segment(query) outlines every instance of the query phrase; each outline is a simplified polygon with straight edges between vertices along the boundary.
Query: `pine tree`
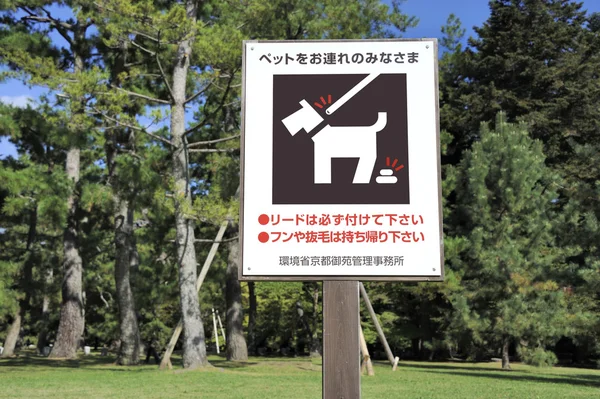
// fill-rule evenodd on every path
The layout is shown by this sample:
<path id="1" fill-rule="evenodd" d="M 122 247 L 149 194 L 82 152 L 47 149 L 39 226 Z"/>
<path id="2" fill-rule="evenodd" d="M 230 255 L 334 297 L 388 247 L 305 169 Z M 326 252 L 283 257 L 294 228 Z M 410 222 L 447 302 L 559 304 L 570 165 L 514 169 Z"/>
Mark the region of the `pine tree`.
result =
<path id="1" fill-rule="evenodd" d="M 144 137 L 136 136 L 136 131 L 130 128 L 116 127 L 112 129 L 105 129 L 105 146 L 107 170 L 106 184 L 112 188 L 113 203 L 111 208 L 114 219 L 114 238 L 115 250 L 114 273 L 119 316 L 119 348 L 117 356 L 117 363 L 123 365 L 132 365 L 140 363 L 140 336 L 135 299 L 132 290 L 132 277 L 130 272 L 140 265 L 134 231 L 134 217 L 138 193 L 144 189 L 143 184 L 148 183 L 140 169 L 142 165 L 141 156 L 136 152 Z M 121 78 L 130 70 L 131 61 L 126 39 L 119 38 L 116 50 L 106 46 L 98 46 L 104 51 L 104 61 L 110 69 L 109 85 L 117 88 L 122 86 Z M 129 103 L 123 110 L 133 118 L 140 113 L 140 107 Z"/>
<path id="2" fill-rule="evenodd" d="M 0 166 L 0 177 L 5 191 L 0 209 L 3 216 L 2 255 L 0 262 L 9 292 L 3 291 L 6 309 L 12 309 L 12 322 L 7 334 L 3 356 L 9 356 L 13 354 L 22 329 L 29 315 L 37 313 L 35 307 L 39 302 L 35 296 L 46 284 L 39 279 L 53 270 L 52 263 L 57 255 L 54 246 L 60 236 L 59 232 L 64 226 L 66 211 L 63 200 L 69 188 L 63 171 L 54 167 L 55 163 L 60 162 L 63 157 L 61 150 L 49 145 L 48 139 L 56 134 L 57 130 L 45 120 L 49 117 L 48 109 L 35 110 L 31 108 L 21 109 L 0 105 L 0 135 L 8 136 L 15 145 L 20 156 L 17 160 L 4 160 Z"/>
<path id="3" fill-rule="evenodd" d="M 441 91 L 442 124 L 454 137 L 447 162 L 455 164 L 459 161 L 462 153 L 478 140 L 480 122 L 492 119 L 499 110 L 505 110 L 509 121 L 521 120 L 528 122 L 530 136 L 542 140 L 547 164 L 563 177 L 556 199 L 556 205 L 560 206 L 565 228 L 556 230 L 557 242 L 570 253 L 571 271 L 562 273 L 559 284 L 574 292 L 588 291 L 587 280 L 579 277 L 583 274 L 590 277 L 598 268 L 592 260 L 597 256 L 597 235 L 590 232 L 589 226 L 593 225 L 599 214 L 596 198 L 596 182 L 600 176 L 597 167 L 597 155 L 600 151 L 599 99 L 600 51 L 600 33 L 597 13 L 587 16 L 581 2 L 561 0 L 495 0 L 490 2 L 491 17 L 480 27 L 475 29 L 477 37 L 469 40 L 469 45 L 444 72 L 448 76 Z M 575 294 L 571 300 L 585 313 L 593 312 L 595 305 L 583 306 L 584 301 Z M 581 323 L 578 334 L 586 335 L 596 325 Z"/>
<path id="4" fill-rule="evenodd" d="M 505 112 L 509 120 L 524 119 L 530 123 L 532 137 L 543 140 L 548 161 L 552 163 L 561 162 L 569 152 L 567 137 L 597 137 L 597 108 L 592 105 L 596 103 L 598 82 L 594 77 L 598 72 L 596 47 L 593 37 L 585 26 L 587 19 L 581 3 L 561 0 L 495 0 L 490 2 L 491 16 L 481 27 L 475 28 L 478 37 L 468 41 L 472 48 L 466 49 L 464 66 L 456 71 L 462 82 L 460 92 L 463 109 L 456 109 L 463 115 L 464 123 L 451 127 L 468 138 L 476 136 L 480 121 L 492 120 L 495 114 L 501 110 Z"/>
<path id="5" fill-rule="evenodd" d="M 268 38 L 363 37 L 391 36 L 393 25 L 402 30 L 416 22 L 400 13 L 396 1 L 390 14 L 387 6 L 370 2 L 355 1 L 342 5 L 337 2 L 326 2 L 322 4 L 252 1 L 246 5 L 218 2 L 198 2 L 191 0 L 181 4 L 159 4 L 152 6 L 124 1 L 110 1 L 99 3 L 99 8 L 110 16 L 110 22 L 104 29 L 110 46 L 117 46 L 117 37 L 128 37 L 131 49 L 142 56 L 142 66 L 127 73 L 127 84 L 117 89 L 108 104 L 122 104 L 124 95 L 135 101 L 143 101 L 157 108 L 157 120 L 160 106 L 168 108 L 170 124 L 167 134 L 159 135 L 143 131 L 172 153 L 171 191 L 174 201 L 176 240 L 179 255 L 181 310 L 184 334 L 184 367 L 189 368 L 207 365 L 204 344 L 204 334 L 195 287 L 197 256 L 195 245 L 195 231 L 204 228 L 195 226 L 195 220 L 213 220 L 202 206 L 193 206 L 193 199 L 209 192 L 216 202 L 228 203 L 235 190 L 237 176 L 232 174 L 227 188 L 194 177 L 202 173 L 207 153 L 235 153 L 238 145 L 230 143 L 238 137 L 239 121 L 234 116 L 240 105 L 231 107 L 231 102 L 239 101 L 239 90 L 241 51 L 241 40 L 250 37 Z M 99 113 L 106 119 L 141 130 L 132 118 L 126 118 L 117 109 L 101 109 Z M 185 122 L 185 106 L 201 104 L 198 120 L 188 127 Z M 227 206 L 222 206 L 213 213 L 224 216 Z M 144 82 L 152 82 L 153 90 L 147 90 Z M 315 6 L 320 9 L 320 16 L 313 13 Z M 322 18 L 325 14 L 336 18 Z M 274 19 L 273 15 L 286 16 Z"/>
<path id="6" fill-rule="evenodd" d="M 44 86 L 59 93 L 58 101 L 63 108 L 53 122 L 66 127 L 62 144 L 67 148 L 65 170 L 71 183 L 71 193 L 67 196 L 68 215 L 64 235 L 63 274 L 61 316 L 57 338 L 51 356 L 57 358 L 74 358 L 84 330 L 83 263 L 80 251 L 78 208 L 79 196 L 83 184 L 80 180 L 82 169 L 82 156 L 86 142 L 90 138 L 95 123 L 86 115 L 86 108 L 92 100 L 90 93 L 94 91 L 99 71 L 92 68 L 94 62 L 92 55 L 93 41 L 89 40 L 89 30 L 93 23 L 89 16 L 90 5 L 86 2 L 56 2 L 52 0 L 39 2 L 10 2 L 6 4 L 10 11 L 5 14 L 4 22 L 11 28 L 5 33 L 0 55 L 19 75 L 25 82 Z M 51 5 L 68 6 L 74 11 L 73 17 L 63 20 L 54 16 L 49 10 Z M 67 44 L 63 47 L 54 45 L 46 35 L 46 31 L 56 31 Z"/>
<path id="7" fill-rule="evenodd" d="M 457 204 L 452 217 L 458 235 L 464 236 L 469 244 L 464 252 L 463 263 L 457 271 L 462 289 L 455 297 L 456 308 L 464 314 L 455 320 L 465 332 L 469 332 L 479 346 L 496 345 L 501 348 L 503 368 L 509 368 L 509 347 L 514 344 L 543 349 L 563 334 L 566 308 L 561 289 L 555 280 L 557 267 L 564 261 L 562 249 L 556 245 L 553 225 L 557 220 L 553 203 L 556 198 L 556 177 L 545 164 L 541 142 L 529 138 L 526 124 L 507 124 L 504 114 L 500 113 L 496 119 L 496 127 L 493 132 L 484 124 L 480 132 L 481 139 L 465 155 L 458 167 L 457 188 Z"/>

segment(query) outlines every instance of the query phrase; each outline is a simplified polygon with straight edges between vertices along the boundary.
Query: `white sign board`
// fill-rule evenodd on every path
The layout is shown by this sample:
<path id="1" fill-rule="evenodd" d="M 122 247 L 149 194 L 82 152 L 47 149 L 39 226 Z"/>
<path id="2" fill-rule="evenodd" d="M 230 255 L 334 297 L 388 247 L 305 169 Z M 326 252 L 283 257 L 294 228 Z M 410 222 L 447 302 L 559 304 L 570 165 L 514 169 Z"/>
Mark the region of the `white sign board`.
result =
<path id="1" fill-rule="evenodd" d="M 244 41 L 241 214 L 240 218 L 242 261 L 240 280 L 443 280 L 443 261 L 437 68 L 437 41 L 433 39 L 418 40 L 338 41 Z"/>

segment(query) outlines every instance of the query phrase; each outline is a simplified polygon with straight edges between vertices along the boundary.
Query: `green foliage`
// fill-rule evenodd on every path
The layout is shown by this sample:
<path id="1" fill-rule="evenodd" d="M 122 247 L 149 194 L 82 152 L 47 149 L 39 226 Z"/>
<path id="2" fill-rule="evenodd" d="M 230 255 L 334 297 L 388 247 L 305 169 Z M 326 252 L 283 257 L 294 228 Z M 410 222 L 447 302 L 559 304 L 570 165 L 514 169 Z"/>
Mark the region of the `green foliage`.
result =
<path id="1" fill-rule="evenodd" d="M 17 145 L 19 160 L 3 160 L 0 167 L 2 221 L 0 235 L 0 330 L 4 330 L 19 301 L 30 295 L 25 328 L 33 336 L 42 326 L 40 314 L 43 288 L 52 298 L 51 323 L 57 324 L 60 278 L 49 284 L 45 279 L 47 270 L 60 277 L 61 237 L 67 214 L 66 198 L 72 193 L 78 194 L 77 222 L 85 276 L 86 339 L 107 343 L 119 336 L 114 280 L 114 205 L 120 197 L 130 200 L 135 212 L 135 238 L 139 261 L 131 267 L 132 283 L 143 339 L 162 348 L 180 317 L 174 223 L 177 204 L 196 225 L 198 263 L 202 265 L 221 222 L 239 223 L 237 191 L 239 185 L 242 39 L 348 39 L 397 37 L 418 22 L 400 11 L 401 1 L 352 0 L 298 1 L 201 1 L 193 20 L 183 3 L 119 0 L 61 2 L 45 1 L 0 1 L 0 62 L 7 68 L 0 73 L 0 80 L 15 77 L 29 85 L 50 88 L 33 107 L 18 109 L 0 104 L 0 135 Z M 598 14 L 586 16 L 579 3 L 560 0 L 492 0 L 490 17 L 463 49 L 464 27 L 453 13 L 442 28 L 440 70 L 440 100 L 446 275 L 444 283 L 365 284 L 394 354 L 409 353 L 421 358 L 461 356 L 477 360 L 495 354 L 506 339 L 518 345 L 523 361 L 547 366 L 557 362 L 547 350 L 563 335 L 591 354 L 600 343 L 600 254 L 599 83 L 600 26 Z M 276 350 L 286 347 L 305 349 L 312 337 L 321 338 L 321 302 L 318 283 L 256 283 L 258 306 L 256 325 L 257 346 Z M 180 41 L 192 43 L 185 98 L 193 116 L 180 149 L 186 151 L 191 204 L 176 192 L 172 172 L 172 132 L 164 125 L 171 116 L 173 71 Z M 207 332 L 212 324 L 211 306 L 225 318 L 224 280 L 227 255 L 226 245 L 221 246 L 200 293 L 202 313 Z M 64 168 L 66 152 L 72 145 L 81 149 L 81 178 L 78 185 L 68 181 Z M 362 327 L 371 349 L 382 349 L 371 320 L 362 308 Z M 37 212 L 36 239 L 27 251 L 25 240 L 33 211 Z M 49 5 L 60 6 L 72 16 L 49 22 Z M 32 278 L 26 283 L 22 272 L 33 263 Z M 243 299 L 247 322 L 248 290 L 243 284 Z M 50 31 L 62 37 L 60 43 L 50 40 Z M 232 228 L 224 239 L 236 239 Z"/>
<path id="2" fill-rule="evenodd" d="M 303 1 L 292 2 L 281 0 L 274 1 L 252 0 L 247 3 L 245 13 L 248 19 L 245 28 L 253 31 L 253 37 L 260 39 L 285 39 L 289 40 L 306 39 L 348 39 L 386 37 L 395 37 L 409 28 L 416 25 L 418 21 L 416 17 L 410 17 L 400 12 L 401 0 L 393 0 L 390 6 L 376 0 L 354 0 L 350 1 L 328 0 L 319 2 Z"/>
<path id="3" fill-rule="evenodd" d="M 450 14 L 447 20 L 446 25 L 441 28 L 442 35 L 444 35 L 440 41 L 440 45 L 444 48 L 451 54 L 455 53 L 460 52 L 461 48 L 462 47 L 460 43 L 465 34 L 466 30 L 462 26 L 460 19 L 455 14 Z"/>
<path id="4" fill-rule="evenodd" d="M 0 320 L 13 315 L 17 308 L 18 292 L 13 289 L 12 284 L 16 279 L 19 268 L 19 264 L 17 263 L 1 260 L 0 265 Z M 4 232 L 1 236 L 4 242 Z"/>
<path id="5" fill-rule="evenodd" d="M 143 324 L 140 330 L 140 335 L 143 342 L 147 344 L 151 343 L 155 349 L 159 350 L 167 345 L 169 339 L 172 333 L 172 328 L 168 327 L 163 321 L 157 318 L 153 317 L 148 319 L 149 321 Z"/>
<path id="6" fill-rule="evenodd" d="M 296 282 L 283 283 L 275 282 L 261 282 L 256 284 L 255 292 L 259 299 L 257 312 L 258 316 L 257 325 L 258 336 L 257 341 L 259 347 L 263 346 L 275 350 L 284 347 L 289 347 L 295 333 L 294 326 L 300 329 L 301 325 L 297 322 L 295 302 L 302 299 L 302 282 Z"/>
<path id="7" fill-rule="evenodd" d="M 565 178 L 559 199 L 562 205 L 584 191 L 584 180 L 594 173 L 594 156 L 577 154 L 578 148 L 585 143 L 591 153 L 597 153 L 599 135 L 597 108 L 591 105 L 598 102 L 597 79 L 593 78 L 598 74 L 598 33 L 593 28 L 594 17 L 587 18 L 580 3 L 554 0 L 530 1 L 490 1 L 491 16 L 484 25 L 476 30 L 478 37 L 468 40 L 471 47 L 462 52 L 459 46 L 440 62 L 441 96 L 441 125 L 454 136 L 446 161 L 454 164 L 458 163 L 462 152 L 478 139 L 478 129 L 481 121 L 491 120 L 499 110 L 505 111 L 509 121 L 524 120 L 529 124 L 531 136 L 542 140 L 547 161 Z M 444 41 L 452 49 L 456 32 L 460 30 L 456 20 L 450 18 L 448 26 L 443 29 L 447 36 Z M 569 238 L 560 238 L 564 243 Z"/>
<path id="8" fill-rule="evenodd" d="M 484 25 L 475 29 L 476 37 L 469 39 L 469 46 L 463 51 L 457 38 L 461 36 L 460 22 L 451 17 L 443 31 L 446 36 L 442 41 L 449 50 L 440 61 L 441 99 L 441 125 L 455 138 L 449 145 L 445 162 L 454 165 L 459 163 L 465 151 L 480 140 L 479 123 L 492 119 L 499 110 L 505 111 L 507 121 L 523 121 L 527 123 L 530 136 L 541 140 L 545 161 L 562 179 L 548 188 L 557 192 L 552 200 L 555 209 L 552 231 L 555 252 L 562 252 L 562 259 L 547 265 L 552 274 L 551 279 L 569 294 L 565 300 L 569 310 L 567 334 L 582 348 L 589 348 L 598 340 L 591 331 L 597 331 L 597 320 L 593 316 L 598 308 L 597 292 L 592 281 L 598 273 L 598 230 L 594 225 L 599 216 L 597 182 L 600 176 L 598 161 L 600 130 L 597 104 L 599 100 L 598 82 L 599 64 L 598 59 L 600 40 L 597 14 L 586 15 L 581 2 L 557 0 L 495 0 L 490 2 L 490 16 Z M 471 226 L 463 226 L 460 216 L 445 224 L 453 236 L 464 236 Z M 466 208 L 473 198 L 454 198 L 451 194 L 449 205 Z M 489 221 L 482 220 L 480 238 L 485 236 Z M 517 226 L 532 226 L 529 219 L 518 221 Z M 471 214 L 484 213 L 479 206 L 474 206 Z M 514 233 L 510 224 L 506 233 Z M 509 187 L 500 185 L 502 191 Z M 475 197 L 476 203 L 483 199 Z"/>
<path id="9" fill-rule="evenodd" d="M 540 347 L 537 347 L 532 349 L 525 347 L 519 347 L 519 353 L 521 358 L 524 363 L 530 365 L 537 367 L 551 367 L 558 363 L 558 360 L 556 356 L 553 352 L 546 350 Z"/>
<path id="10" fill-rule="evenodd" d="M 509 124 L 502 113 L 497 116 L 495 132 L 483 125 L 480 133 L 481 141 L 474 144 L 472 150 L 466 152 L 458 168 L 457 187 L 457 204 L 451 216 L 456 231 L 469 241 L 461 257 L 462 261 L 455 270 L 460 277 L 461 289 L 453 294 L 454 305 L 463 316 L 453 320 L 455 329 L 468 331 L 474 343 L 482 346 L 508 339 L 524 339 L 542 343 L 551 343 L 565 332 L 566 303 L 555 279 L 557 270 L 564 258 L 560 248 L 555 245 L 553 227 L 557 220 L 553 204 L 556 194 L 553 189 L 558 178 L 545 166 L 541 143 L 528 138 L 526 124 Z"/>

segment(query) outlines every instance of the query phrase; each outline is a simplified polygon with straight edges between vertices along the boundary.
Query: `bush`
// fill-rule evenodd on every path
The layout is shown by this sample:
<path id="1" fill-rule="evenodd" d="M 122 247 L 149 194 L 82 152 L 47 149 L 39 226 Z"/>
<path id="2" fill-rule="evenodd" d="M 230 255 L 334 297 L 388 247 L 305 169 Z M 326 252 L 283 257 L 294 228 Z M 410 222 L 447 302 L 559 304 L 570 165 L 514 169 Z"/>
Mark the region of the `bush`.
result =
<path id="1" fill-rule="evenodd" d="M 529 365 L 537 367 L 551 367 L 558 363 L 558 360 L 556 356 L 552 351 L 548 351 L 540 347 L 532 349 L 525 347 L 520 347 L 519 353 L 523 362 Z"/>

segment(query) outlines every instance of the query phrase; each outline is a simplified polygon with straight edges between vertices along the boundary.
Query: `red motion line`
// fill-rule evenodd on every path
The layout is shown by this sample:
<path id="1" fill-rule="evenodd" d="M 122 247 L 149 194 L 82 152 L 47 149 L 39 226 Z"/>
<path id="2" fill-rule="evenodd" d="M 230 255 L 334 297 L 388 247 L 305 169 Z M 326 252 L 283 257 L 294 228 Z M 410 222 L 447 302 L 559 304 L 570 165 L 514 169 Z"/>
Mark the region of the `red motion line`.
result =
<path id="1" fill-rule="evenodd" d="M 323 107 L 320 103 L 316 102 L 315 101 L 314 105 L 321 109 L 323 109 Z"/>
<path id="2" fill-rule="evenodd" d="M 395 167 L 395 171 L 398 171 L 404 168 L 404 165 L 403 164 L 401 165 L 396 168 Z"/>

